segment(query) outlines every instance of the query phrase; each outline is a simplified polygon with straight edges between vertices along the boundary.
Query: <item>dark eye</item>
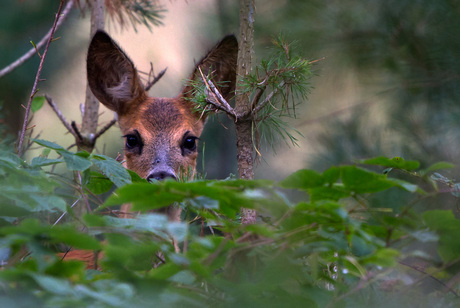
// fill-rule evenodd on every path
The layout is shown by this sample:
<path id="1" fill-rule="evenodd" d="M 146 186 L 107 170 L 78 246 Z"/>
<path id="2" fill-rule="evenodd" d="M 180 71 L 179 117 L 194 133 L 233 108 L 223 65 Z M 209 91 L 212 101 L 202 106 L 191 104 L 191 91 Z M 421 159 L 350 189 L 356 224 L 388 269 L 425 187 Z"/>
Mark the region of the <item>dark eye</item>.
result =
<path id="1" fill-rule="evenodd" d="M 139 145 L 138 138 L 136 136 L 132 135 L 128 135 L 126 138 L 126 146 L 130 149 L 131 149 Z"/>
<path id="2" fill-rule="evenodd" d="M 199 138 L 192 136 L 186 136 L 183 141 L 182 148 L 185 150 L 191 151 L 192 152 L 196 150 L 196 140 Z"/>
<path id="3" fill-rule="evenodd" d="M 139 134 L 136 130 L 134 133 L 135 134 L 129 134 L 124 136 L 126 139 L 126 148 L 131 150 L 132 149 L 139 147 L 142 147 L 142 142 Z"/>

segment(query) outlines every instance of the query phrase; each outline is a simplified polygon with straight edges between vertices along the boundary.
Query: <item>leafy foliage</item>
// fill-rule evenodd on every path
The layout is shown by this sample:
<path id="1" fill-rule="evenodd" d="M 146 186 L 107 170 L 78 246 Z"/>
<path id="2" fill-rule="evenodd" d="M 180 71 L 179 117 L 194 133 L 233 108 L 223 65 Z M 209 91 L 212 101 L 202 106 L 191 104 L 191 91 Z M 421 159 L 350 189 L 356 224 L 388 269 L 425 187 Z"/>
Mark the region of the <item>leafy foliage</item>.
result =
<path id="1" fill-rule="evenodd" d="M 56 307 L 79 306 L 150 306 L 153 301 L 156 306 L 297 306 L 366 307 L 384 299 L 397 305 L 441 307 L 456 307 L 459 285 L 456 276 L 460 258 L 455 184 L 442 177 L 440 168 L 453 167 L 446 163 L 439 163 L 425 170 L 417 170 L 417 162 L 380 157 L 359 162 L 388 170 L 384 174 L 353 165 L 334 166 L 322 173 L 311 170 L 299 170 L 280 182 L 261 180 L 248 181 L 231 179 L 220 181 L 201 180 L 184 183 L 171 181 L 148 183 L 123 169 L 119 163 L 105 156 L 71 152 L 51 142 L 37 139 L 38 144 L 45 147 L 44 156 L 34 158 L 28 164 L 7 151 L 0 153 L 1 208 L 0 251 L 3 267 L 0 273 L 0 301 L 14 305 L 31 303 Z M 97 269 L 86 269 L 81 261 L 62 259 L 56 253 L 70 249 L 75 252 L 86 252 L 90 259 L 98 255 Z M 183 208 L 183 222 L 170 222 L 161 212 L 151 212 L 165 207 L 172 203 Z M 258 209 L 259 223 L 252 225 L 240 225 L 239 214 L 241 207 Z M 72 215 L 71 205 L 77 198 L 86 199 L 92 211 L 80 218 Z M 116 206 L 129 201 L 140 213 L 132 218 L 119 218 Z M 422 201 L 427 197 L 447 203 L 447 209 L 425 208 Z M 99 199 L 113 184 L 119 187 L 104 203 Z M 70 177 L 52 172 L 54 165 L 64 165 Z M 396 205 L 389 202 L 395 190 L 405 195 Z M 55 225 L 57 216 L 67 212 L 68 220 Z M 58 153 L 59 158 L 48 158 L 52 151 Z M 73 187 L 73 192 L 63 190 L 62 186 Z"/>

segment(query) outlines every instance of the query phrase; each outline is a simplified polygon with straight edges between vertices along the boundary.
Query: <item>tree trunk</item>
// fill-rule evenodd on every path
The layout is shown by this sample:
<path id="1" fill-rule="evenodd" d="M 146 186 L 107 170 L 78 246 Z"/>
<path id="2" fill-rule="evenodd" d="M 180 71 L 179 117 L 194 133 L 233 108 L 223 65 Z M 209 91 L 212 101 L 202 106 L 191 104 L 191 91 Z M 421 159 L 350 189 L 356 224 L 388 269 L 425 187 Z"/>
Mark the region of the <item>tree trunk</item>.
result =
<path id="1" fill-rule="evenodd" d="M 237 78 L 242 78 L 252 71 L 252 60 L 254 40 L 253 41 L 255 7 L 254 0 L 240 0 L 240 42 L 238 54 L 237 69 Z M 254 155 L 252 135 L 252 126 L 253 122 L 251 117 L 247 118 L 241 118 L 235 123 L 236 127 L 237 149 L 237 158 L 239 177 L 242 179 L 254 179 Z M 236 95 L 236 101 L 235 110 L 237 114 L 245 114 L 250 108 L 249 93 L 244 93 L 237 82 Z M 242 220 L 243 224 L 255 223 L 256 219 L 256 214 L 255 210 L 243 209 Z"/>
<path id="2" fill-rule="evenodd" d="M 95 138 L 97 130 L 99 113 L 99 102 L 93 94 L 88 84 L 86 85 L 86 94 L 84 107 L 84 111 L 82 117 L 82 123 L 80 132 L 81 140 L 76 139 L 76 143 L 79 150 L 84 150 L 90 153 L 93 151 L 95 144 L 96 138 Z M 90 38 L 92 38 L 98 29 L 103 30 L 105 21 L 104 18 L 104 0 L 90 0 L 91 18 Z M 81 199 L 74 209 L 74 214 L 78 217 L 82 217 L 88 210 L 86 203 Z M 76 176 L 74 180 L 81 184 L 80 176 Z"/>
<path id="3" fill-rule="evenodd" d="M 97 131 L 99 112 L 99 102 L 94 96 L 88 85 L 86 86 L 86 96 L 84 108 L 84 112 L 82 118 L 81 135 L 83 139 L 81 143 L 77 143 L 80 149 L 85 150 L 91 153 L 95 145 L 95 136 Z M 90 0 L 91 10 L 91 30 L 90 37 L 92 38 L 98 29 L 104 30 L 104 0 Z"/>

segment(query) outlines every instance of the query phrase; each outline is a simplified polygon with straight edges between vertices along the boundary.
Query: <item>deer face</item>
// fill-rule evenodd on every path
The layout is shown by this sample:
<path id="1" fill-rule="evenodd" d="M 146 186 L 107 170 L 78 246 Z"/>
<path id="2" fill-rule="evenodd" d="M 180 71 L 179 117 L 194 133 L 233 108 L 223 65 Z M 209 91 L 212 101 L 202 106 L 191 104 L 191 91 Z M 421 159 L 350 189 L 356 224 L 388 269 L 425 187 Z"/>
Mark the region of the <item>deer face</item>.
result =
<path id="1" fill-rule="evenodd" d="M 120 128 L 125 139 L 125 156 L 127 168 L 137 172 L 142 178 L 161 180 L 168 178 L 176 179 L 181 171 L 195 170 L 197 155 L 197 140 L 201 135 L 205 121 L 205 117 L 194 111 L 194 104 L 188 99 L 192 94 L 192 87 L 189 83 L 176 98 L 157 98 L 149 97 L 132 62 L 114 41 L 104 32 L 98 31 L 93 38 L 88 50 L 87 65 L 88 82 L 93 93 L 104 105 L 118 114 Z M 202 81 L 200 69 L 204 76 L 211 76 L 213 83 L 217 85 L 226 82 L 226 87 L 217 87 L 225 99 L 229 100 L 233 94 L 236 78 L 236 61 L 238 49 L 238 45 L 234 36 L 227 36 L 198 63 L 189 80 L 196 82 Z"/>

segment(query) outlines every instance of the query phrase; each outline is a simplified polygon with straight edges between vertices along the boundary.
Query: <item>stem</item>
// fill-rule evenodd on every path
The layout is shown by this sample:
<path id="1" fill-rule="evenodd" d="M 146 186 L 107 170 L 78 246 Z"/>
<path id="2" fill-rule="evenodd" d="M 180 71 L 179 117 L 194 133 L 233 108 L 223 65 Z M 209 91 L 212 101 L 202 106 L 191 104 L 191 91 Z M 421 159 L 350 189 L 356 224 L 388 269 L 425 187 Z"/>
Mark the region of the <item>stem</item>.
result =
<path id="1" fill-rule="evenodd" d="M 53 26 L 51 30 L 50 35 L 46 44 L 46 46 L 40 61 L 39 67 L 37 72 L 32 90 L 26 108 L 25 116 L 19 140 L 17 156 L 21 157 L 23 153 L 23 143 L 29 117 L 31 105 L 33 98 L 37 91 L 37 86 L 40 79 L 41 72 L 43 68 L 44 61 L 46 57 L 50 44 L 53 39 L 54 34 L 56 30 L 57 24 L 60 17 L 62 8 L 65 0 L 61 0 L 58 11 L 55 18 Z"/>
<path id="2" fill-rule="evenodd" d="M 252 59 L 254 39 L 253 40 L 254 26 L 254 21 L 255 7 L 254 0 L 240 0 L 240 44 L 238 53 L 237 70 L 237 74 L 238 78 L 242 78 L 251 72 L 252 66 Z M 254 179 L 254 159 L 252 133 L 252 128 L 253 118 L 240 118 L 235 124 L 236 128 L 237 148 L 237 158 L 239 177 L 242 179 Z M 249 93 L 245 92 L 238 83 L 236 89 L 237 96 L 235 106 L 236 113 L 241 115 L 250 113 L 250 102 Z M 255 223 L 257 214 L 255 210 L 247 209 L 242 209 L 242 223 L 245 224 Z"/>
<path id="3" fill-rule="evenodd" d="M 151 87 L 159 81 L 163 76 L 166 73 L 167 69 L 168 68 L 164 68 L 159 74 L 153 78 L 153 80 L 148 82 L 145 87 L 145 91 L 149 91 Z M 149 75 L 149 80 L 150 78 L 150 73 Z M 152 62 L 151 65 L 152 67 Z"/>
<path id="4" fill-rule="evenodd" d="M 82 139 L 79 143 L 77 139 L 77 144 L 80 149 L 83 149 L 91 153 L 95 144 L 99 113 L 99 102 L 93 94 L 88 84 L 87 83 L 86 92 L 86 96 L 82 121 L 81 131 L 80 132 Z M 98 29 L 104 29 L 104 0 L 90 0 L 91 8 L 91 39 Z"/>

